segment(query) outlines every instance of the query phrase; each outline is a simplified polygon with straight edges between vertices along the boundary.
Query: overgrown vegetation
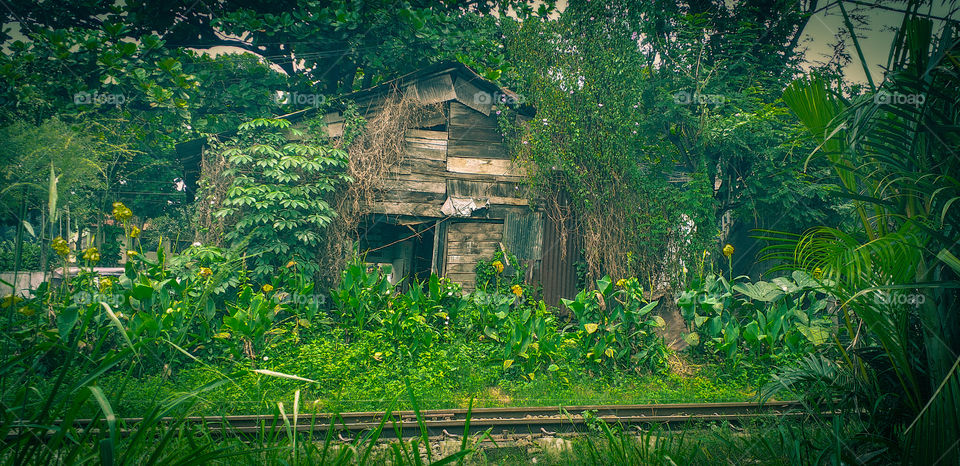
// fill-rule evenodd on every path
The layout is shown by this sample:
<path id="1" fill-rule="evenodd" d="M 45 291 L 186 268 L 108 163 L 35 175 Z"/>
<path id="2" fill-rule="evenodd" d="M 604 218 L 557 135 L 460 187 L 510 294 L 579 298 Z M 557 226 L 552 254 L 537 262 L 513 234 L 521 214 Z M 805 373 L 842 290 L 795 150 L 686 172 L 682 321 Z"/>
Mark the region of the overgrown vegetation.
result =
<path id="1" fill-rule="evenodd" d="M 245 462 L 253 464 L 532 462 L 615 464 L 957 464 L 960 459 L 960 250 L 960 129 L 960 24 L 927 1 L 905 1 L 896 30 L 883 81 L 875 81 L 856 34 L 862 2 L 651 2 L 572 2 L 557 12 L 554 2 L 374 2 L 172 3 L 168 18 L 135 1 L 109 6 L 66 0 L 61 9 L 15 1 L 0 14 L 19 25 L 20 38 L 3 29 L 0 62 L 0 283 L 13 291 L 0 297 L 0 458 L 10 464 Z M 422 104 L 405 88 L 384 92 L 376 115 L 366 119 L 351 94 L 428 64 L 454 58 L 483 77 L 518 92 L 497 96 L 492 109 L 515 162 L 526 169 L 530 204 L 580 256 L 569 258 L 583 288 L 553 308 L 543 301 L 538 263 L 520 259 L 505 247 L 466 262 L 477 277 L 474 292 L 434 272 L 400 279 L 357 252 L 358 228 L 386 189 L 387 174 L 405 164 L 405 134 L 442 114 L 442 104 Z M 350 443 L 308 441 L 294 433 L 227 441 L 184 421 L 190 415 L 271 413 L 286 426 L 294 413 L 518 405 L 766 400 L 798 398 L 813 412 L 825 406 L 835 417 L 743 425 L 627 431 L 594 419 L 586 436 L 551 449 L 488 449 L 469 436 L 443 458 L 433 456 L 428 437 L 376 446 L 386 422 Z M 811 66 L 800 47 L 807 23 L 823 10 L 838 13 L 844 28 L 829 63 Z M 864 84 L 844 79 L 848 37 L 867 76 Z M 234 45 L 257 54 L 215 55 L 200 51 L 212 45 Z M 317 113 L 301 112 L 278 95 L 307 97 Z M 44 283 L 26 291 L 9 282 L 32 272 Z M 192 146 L 208 142 L 199 160 L 189 160 Z M 337 110 L 343 121 L 326 121 L 325 110 Z M 143 417 L 136 426 L 122 425 L 121 417 Z"/>

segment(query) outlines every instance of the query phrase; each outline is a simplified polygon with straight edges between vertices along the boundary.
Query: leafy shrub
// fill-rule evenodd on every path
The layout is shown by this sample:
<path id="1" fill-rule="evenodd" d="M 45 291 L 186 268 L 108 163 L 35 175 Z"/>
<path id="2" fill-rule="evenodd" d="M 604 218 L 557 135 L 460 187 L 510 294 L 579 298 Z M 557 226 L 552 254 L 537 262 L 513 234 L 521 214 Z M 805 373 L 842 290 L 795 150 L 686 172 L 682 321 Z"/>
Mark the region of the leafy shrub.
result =
<path id="1" fill-rule="evenodd" d="M 246 278 L 244 273 L 242 261 L 244 257 L 238 249 L 225 249 L 216 247 L 200 245 L 193 245 L 169 259 L 169 271 L 181 281 L 199 277 L 208 277 L 211 282 L 210 292 L 216 296 L 223 296 L 229 290 L 235 290 Z"/>
<path id="2" fill-rule="evenodd" d="M 290 260 L 298 261 L 306 274 L 318 273 L 317 259 L 321 236 L 320 231 L 330 224 L 336 213 L 325 199 L 339 184 L 350 180 L 345 171 L 347 157 L 345 151 L 290 127 L 290 121 L 279 119 L 256 119 L 239 125 L 239 135 L 220 149 L 231 165 L 223 174 L 233 178 L 221 208 L 216 213 L 216 218 L 230 219 L 232 226 L 224 238 L 235 246 L 244 245 L 253 259 L 252 273 L 259 278 L 267 277 Z M 287 133 L 304 140 L 292 142 L 287 141 Z"/>
<path id="3" fill-rule="evenodd" d="M 122 256 L 123 248 L 123 242 L 117 238 L 125 235 L 125 230 L 123 226 L 119 225 L 113 225 L 106 224 L 101 225 L 102 243 L 98 248 L 101 258 L 98 265 L 105 267 L 117 266 Z"/>
<path id="4" fill-rule="evenodd" d="M 683 316 L 693 330 L 685 337 L 691 345 L 702 347 L 704 351 L 719 354 L 735 362 L 742 356 L 740 352 L 745 349 L 762 361 L 770 362 L 783 355 L 804 353 L 812 346 L 818 346 L 830 341 L 833 322 L 826 313 L 828 301 L 822 284 L 802 271 L 793 271 L 792 278 L 778 277 L 770 281 L 731 283 L 721 276 L 707 274 L 700 283 L 695 282 L 692 288 L 681 293 L 677 300 Z"/>
<path id="5" fill-rule="evenodd" d="M 555 316 L 547 310 L 542 300 L 532 307 L 513 294 L 490 293 L 478 290 L 471 297 L 473 305 L 481 311 L 477 314 L 482 320 L 484 335 L 503 346 L 502 356 L 494 357 L 494 361 L 501 361 L 504 369 L 520 375 L 528 379 L 533 379 L 538 371 L 545 369 L 550 372 L 556 372 L 561 368 L 557 363 L 563 358 L 562 335 L 557 329 Z"/>
<path id="6" fill-rule="evenodd" d="M 23 241 L 21 247 L 20 263 L 18 269 L 21 271 L 27 270 L 32 271 L 41 269 L 41 250 L 42 246 L 38 243 Z M 0 271 L 12 271 L 15 269 L 16 251 L 16 243 L 12 240 L 0 241 Z M 52 263 L 48 266 L 53 267 Z"/>
<path id="7" fill-rule="evenodd" d="M 378 312 L 387 308 L 392 301 L 395 288 L 387 278 L 390 272 L 389 268 L 385 269 L 369 269 L 360 257 L 355 257 L 347 265 L 341 276 L 340 282 L 331 292 L 332 303 L 334 307 L 333 313 L 338 323 L 354 330 L 368 329 L 368 325 Z"/>
<path id="8" fill-rule="evenodd" d="M 525 270 L 526 266 L 516 256 L 509 252 L 497 251 L 490 260 L 479 260 L 476 266 L 476 288 L 488 292 L 511 293 L 516 285 L 523 291 L 528 291 L 528 285 L 524 284 Z"/>
<path id="9" fill-rule="evenodd" d="M 608 275 L 596 282 L 596 289 L 580 291 L 574 300 L 562 299 L 563 304 L 575 314 L 577 329 L 574 340 L 579 351 L 579 356 L 590 366 L 598 367 L 661 370 L 666 366 L 666 350 L 661 337 L 653 331 L 665 324 L 661 317 L 649 315 L 659 302 L 647 302 L 642 295 L 642 288 L 636 278 L 620 279 L 615 286 Z"/>

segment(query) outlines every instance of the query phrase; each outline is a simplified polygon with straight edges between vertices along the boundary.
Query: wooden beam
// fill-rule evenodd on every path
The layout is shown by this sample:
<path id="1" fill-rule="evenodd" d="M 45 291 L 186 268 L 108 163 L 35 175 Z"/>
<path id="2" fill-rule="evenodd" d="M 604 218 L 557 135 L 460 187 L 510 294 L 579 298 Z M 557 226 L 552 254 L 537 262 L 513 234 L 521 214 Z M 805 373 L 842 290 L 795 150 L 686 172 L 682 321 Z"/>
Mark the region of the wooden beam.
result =
<path id="1" fill-rule="evenodd" d="M 469 173 L 487 175 L 501 175 L 524 176 L 523 168 L 515 164 L 512 160 L 502 159 L 485 159 L 481 158 L 447 157 L 447 171 L 458 173 Z"/>

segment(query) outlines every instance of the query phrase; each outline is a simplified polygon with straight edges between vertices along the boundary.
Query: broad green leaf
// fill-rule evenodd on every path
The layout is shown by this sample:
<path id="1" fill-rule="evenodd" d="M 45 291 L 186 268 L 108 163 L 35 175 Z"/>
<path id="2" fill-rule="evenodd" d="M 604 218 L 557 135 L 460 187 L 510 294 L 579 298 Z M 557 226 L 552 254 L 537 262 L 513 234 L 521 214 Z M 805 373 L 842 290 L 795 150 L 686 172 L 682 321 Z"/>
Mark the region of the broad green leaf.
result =
<path id="1" fill-rule="evenodd" d="M 796 328 L 812 343 L 818 346 L 826 343 L 830 341 L 830 333 L 826 328 L 819 326 L 809 326 L 801 324 L 796 324 Z"/>

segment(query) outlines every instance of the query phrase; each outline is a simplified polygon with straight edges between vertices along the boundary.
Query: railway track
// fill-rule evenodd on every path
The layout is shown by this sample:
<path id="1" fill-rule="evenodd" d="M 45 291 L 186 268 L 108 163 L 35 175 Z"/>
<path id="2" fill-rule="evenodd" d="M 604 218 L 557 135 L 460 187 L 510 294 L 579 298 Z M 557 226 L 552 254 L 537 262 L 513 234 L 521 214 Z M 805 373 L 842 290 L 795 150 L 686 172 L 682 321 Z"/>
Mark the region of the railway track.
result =
<path id="1" fill-rule="evenodd" d="M 609 424 L 636 426 L 657 424 L 677 426 L 691 423 L 742 422 L 749 419 L 808 415 L 800 402 L 780 401 L 763 404 L 739 402 L 629 405 L 604 405 L 536 407 L 476 408 L 470 413 L 469 434 L 487 431 L 496 436 L 537 435 L 550 435 L 585 431 L 591 418 L 601 419 Z M 291 428 L 303 434 L 324 435 L 332 428 L 339 440 L 346 441 L 377 428 L 386 414 L 382 412 L 348 412 L 336 414 L 298 414 L 295 426 L 291 413 L 286 416 Z M 213 435 L 228 436 L 254 436 L 284 431 L 288 428 L 281 415 L 241 415 L 226 416 L 187 417 L 183 422 L 189 425 L 202 426 Z M 467 409 L 420 410 L 424 426 L 432 438 L 455 438 L 464 435 L 467 416 Z M 398 429 L 402 438 L 420 437 L 420 427 L 415 411 L 394 411 L 384 424 L 380 438 L 396 439 Z M 118 421 L 118 426 L 126 433 L 136 430 L 142 418 L 126 418 Z M 80 429 L 89 427 L 92 422 L 104 423 L 104 420 L 77 420 L 73 425 Z M 163 419 L 161 423 L 176 424 L 177 419 Z"/>

